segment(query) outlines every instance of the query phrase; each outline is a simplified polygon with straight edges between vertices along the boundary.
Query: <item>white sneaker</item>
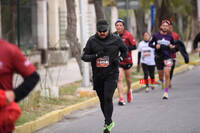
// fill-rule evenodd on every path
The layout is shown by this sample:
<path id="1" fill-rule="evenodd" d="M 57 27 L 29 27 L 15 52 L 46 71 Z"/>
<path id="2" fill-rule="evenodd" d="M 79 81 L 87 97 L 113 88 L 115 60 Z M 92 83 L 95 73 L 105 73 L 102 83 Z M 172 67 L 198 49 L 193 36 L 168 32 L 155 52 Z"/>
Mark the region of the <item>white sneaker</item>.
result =
<path id="1" fill-rule="evenodd" d="M 163 99 L 168 99 L 168 93 L 166 92 L 164 92 L 162 100 Z"/>

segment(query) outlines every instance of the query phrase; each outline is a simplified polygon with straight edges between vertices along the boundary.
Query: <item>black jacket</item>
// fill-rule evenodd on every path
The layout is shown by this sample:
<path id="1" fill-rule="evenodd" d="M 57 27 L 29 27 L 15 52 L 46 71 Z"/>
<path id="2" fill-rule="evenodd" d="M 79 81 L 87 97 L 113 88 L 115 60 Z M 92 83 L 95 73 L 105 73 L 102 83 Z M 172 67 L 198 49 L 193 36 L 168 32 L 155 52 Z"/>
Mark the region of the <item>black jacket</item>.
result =
<path id="1" fill-rule="evenodd" d="M 123 59 L 127 56 L 128 52 L 128 48 L 127 47 L 121 39 L 120 37 L 111 33 L 109 33 L 109 35 L 104 39 L 100 39 L 97 34 L 94 35 L 90 37 L 84 49 L 83 50 L 82 60 L 86 62 L 91 62 L 93 74 L 93 78 L 101 76 L 102 77 L 119 72 L 118 67 L 119 67 L 120 57 Z M 107 67 L 96 67 L 96 59 L 100 57 L 105 57 L 103 56 L 108 56 L 110 65 Z M 120 56 L 119 54 L 120 52 Z"/>
<path id="2" fill-rule="evenodd" d="M 189 63 L 189 56 L 186 50 L 185 46 L 183 42 L 179 40 L 177 40 L 174 42 L 177 47 L 176 50 L 177 53 L 179 50 L 184 59 L 186 64 Z"/>
<path id="3" fill-rule="evenodd" d="M 198 48 L 198 42 L 200 42 L 200 31 L 196 36 L 193 42 L 193 47 L 194 49 Z"/>

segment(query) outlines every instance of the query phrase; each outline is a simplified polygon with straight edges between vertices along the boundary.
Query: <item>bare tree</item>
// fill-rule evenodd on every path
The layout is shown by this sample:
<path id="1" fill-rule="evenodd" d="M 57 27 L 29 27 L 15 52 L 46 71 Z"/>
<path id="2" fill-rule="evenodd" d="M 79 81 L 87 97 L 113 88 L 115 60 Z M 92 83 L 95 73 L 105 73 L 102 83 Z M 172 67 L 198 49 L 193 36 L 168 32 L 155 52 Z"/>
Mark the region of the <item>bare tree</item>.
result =
<path id="1" fill-rule="evenodd" d="M 137 27 L 137 38 L 140 40 L 144 39 L 143 38 L 143 34 L 146 30 L 147 32 L 147 25 L 145 23 L 145 19 L 144 21 L 145 17 L 145 13 L 144 9 L 140 8 L 136 9 L 138 10 L 135 10 L 136 21 Z"/>
<path id="2" fill-rule="evenodd" d="M 95 9 L 96 15 L 96 21 L 101 20 L 99 19 L 104 19 L 105 17 L 104 9 L 103 5 L 103 1 L 101 0 L 94 0 Z"/>
<path id="3" fill-rule="evenodd" d="M 15 36 L 16 30 L 15 26 L 16 20 L 16 1 L 15 0 L 11 0 L 10 5 L 10 23 L 9 21 L 10 25 L 9 23 L 10 27 L 9 39 L 8 39 L 10 42 L 15 44 L 16 38 L 16 34 Z"/>
<path id="4" fill-rule="evenodd" d="M 75 0 L 66 0 L 67 8 L 67 24 L 66 37 L 68 42 L 70 46 L 70 48 L 72 55 L 73 56 L 75 57 L 80 69 L 81 75 L 83 75 L 82 71 L 81 58 L 81 54 L 80 56 L 81 50 L 81 46 L 78 40 L 76 30 L 77 32 L 77 20 L 75 8 Z"/>
<path id="5" fill-rule="evenodd" d="M 155 25 L 153 30 L 154 32 L 159 30 L 159 27 L 161 23 L 161 20 L 166 19 L 170 20 L 169 19 L 171 18 L 172 14 L 171 6 L 170 1 L 171 0 L 155 0 L 154 2 L 156 9 L 156 14 L 157 12 L 156 16 Z"/>
<path id="6" fill-rule="evenodd" d="M 199 34 L 199 28 L 200 28 L 198 24 L 198 20 L 197 9 L 198 11 L 197 6 L 197 0 L 191 0 L 191 2 L 193 9 L 192 7 L 191 18 L 191 24 L 192 22 L 191 26 L 192 30 L 191 28 L 191 40 L 195 40 L 194 39 L 197 34 L 198 32 Z"/>

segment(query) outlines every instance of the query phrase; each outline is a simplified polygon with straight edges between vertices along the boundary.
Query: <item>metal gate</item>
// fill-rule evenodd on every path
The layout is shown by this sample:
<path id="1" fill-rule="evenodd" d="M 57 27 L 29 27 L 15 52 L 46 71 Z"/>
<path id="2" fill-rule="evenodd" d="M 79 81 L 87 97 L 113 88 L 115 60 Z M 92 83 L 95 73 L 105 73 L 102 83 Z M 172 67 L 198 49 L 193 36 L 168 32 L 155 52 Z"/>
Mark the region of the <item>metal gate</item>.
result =
<path id="1" fill-rule="evenodd" d="M 0 0 L 1 4 L 0 3 L 1 9 L 1 28 L 2 38 L 11 42 L 18 45 L 20 48 L 25 50 L 27 49 L 31 49 L 36 48 L 37 40 L 37 33 L 36 29 L 37 23 L 37 15 L 36 4 L 36 0 Z"/>

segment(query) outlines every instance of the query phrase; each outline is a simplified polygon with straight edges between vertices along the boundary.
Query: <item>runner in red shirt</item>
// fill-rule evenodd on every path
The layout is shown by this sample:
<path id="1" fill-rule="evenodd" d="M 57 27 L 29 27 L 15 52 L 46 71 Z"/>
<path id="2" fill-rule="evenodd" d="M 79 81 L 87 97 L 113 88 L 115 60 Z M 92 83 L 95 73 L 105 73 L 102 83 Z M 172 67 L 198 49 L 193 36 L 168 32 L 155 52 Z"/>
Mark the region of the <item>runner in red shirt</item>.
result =
<path id="1" fill-rule="evenodd" d="M 180 40 L 180 39 L 179 35 L 175 32 L 173 32 L 173 23 L 171 22 L 169 26 L 169 32 L 172 36 L 174 40 L 174 41 L 179 40 Z M 170 82 L 172 80 L 174 70 L 176 62 L 176 53 L 172 53 L 173 65 L 171 68 L 170 75 Z M 170 83 L 169 88 L 171 88 L 171 83 Z"/>
<path id="2" fill-rule="evenodd" d="M 0 39 L 0 133 L 11 133 L 14 129 L 14 124 L 20 115 L 20 109 L 16 103 L 17 102 L 18 102 L 27 96 L 32 89 L 33 89 L 39 80 L 39 76 L 36 71 L 33 65 L 25 58 L 21 52 L 18 47 L 5 41 Z M 17 88 L 13 88 L 13 82 L 12 84 L 14 72 L 15 73 L 17 73 L 21 75 L 24 79 L 24 80 Z"/>
<path id="3" fill-rule="evenodd" d="M 119 105 L 124 105 L 125 103 L 123 97 L 123 82 L 122 84 L 123 75 L 125 74 L 128 91 L 127 89 L 127 102 L 131 102 L 132 98 L 131 85 L 131 68 L 133 63 L 132 60 L 132 55 L 131 51 L 136 49 L 136 42 L 132 34 L 126 30 L 124 28 L 124 21 L 121 19 L 119 19 L 115 22 L 116 32 L 114 32 L 114 33 L 120 36 L 128 48 L 128 56 L 121 62 L 120 63 L 119 74 L 118 83 L 119 101 Z"/>

